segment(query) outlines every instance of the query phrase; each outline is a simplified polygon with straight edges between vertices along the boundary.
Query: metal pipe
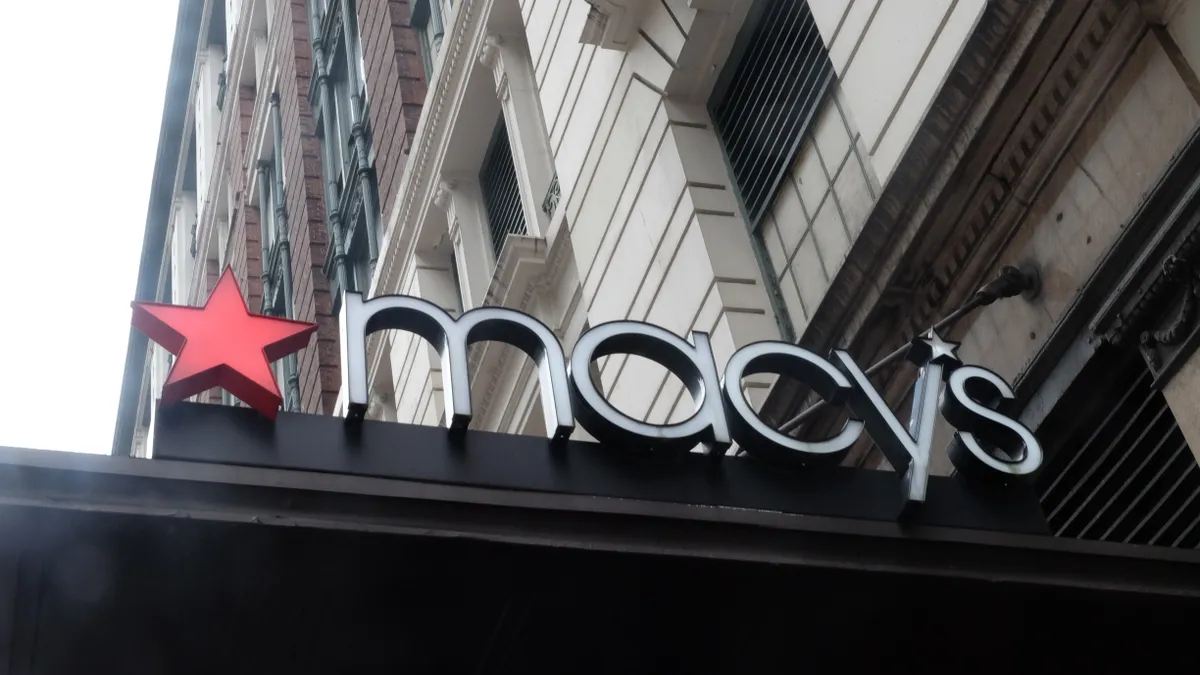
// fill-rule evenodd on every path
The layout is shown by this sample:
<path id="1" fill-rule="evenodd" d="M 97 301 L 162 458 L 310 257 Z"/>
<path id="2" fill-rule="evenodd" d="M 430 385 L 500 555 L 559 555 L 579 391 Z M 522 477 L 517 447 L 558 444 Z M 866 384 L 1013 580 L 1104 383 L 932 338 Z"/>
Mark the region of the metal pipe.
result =
<path id="1" fill-rule="evenodd" d="M 276 257 L 280 264 L 281 287 L 285 318 L 295 319 L 292 290 L 292 263 L 290 253 L 290 235 L 283 175 L 283 138 L 279 96 L 277 92 L 270 96 L 270 110 L 275 150 L 274 165 L 274 245 L 277 249 Z M 285 410 L 298 411 L 300 404 L 298 364 L 295 353 L 285 356 L 286 395 Z"/>
<path id="2" fill-rule="evenodd" d="M 373 278 L 375 268 L 379 255 L 378 233 L 379 209 L 378 196 L 373 173 L 368 162 L 369 149 L 367 148 L 363 110 L 363 102 L 358 90 L 360 83 L 364 82 L 365 75 L 358 72 L 358 63 L 351 51 L 352 47 L 357 46 L 361 50 L 356 32 L 353 28 L 351 19 L 356 16 L 352 11 L 350 0 L 340 0 L 340 7 L 342 15 L 343 41 L 345 46 L 348 82 L 354 87 L 350 100 L 352 122 L 351 135 L 354 143 L 359 179 L 359 188 L 362 194 L 369 259 L 368 279 Z M 369 289 L 358 289 L 364 293 Z M 356 19 L 353 26 L 357 26 Z"/>
<path id="3" fill-rule="evenodd" d="M 332 96 L 328 80 L 328 71 L 321 28 L 323 21 L 315 2 L 309 0 L 309 22 L 315 69 L 315 83 L 318 89 L 318 96 L 321 113 L 324 139 L 322 146 L 322 163 L 325 169 L 325 197 L 327 209 L 327 233 L 333 249 L 334 274 L 338 288 L 343 292 L 347 289 L 348 277 L 345 265 L 345 247 L 339 222 L 339 198 L 336 174 L 333 170 L 331 139 L 337 139 L 337 134 L 332 113 L 333 109 Z"/>
<path id="4" fill-rule="evenodd" d="M 940 331 L 950 326 L 967 314 L 982 306 L 989 305 L 1001 298 L 1013 297 L 1027 291 L 1035 289 L 1038 283 L 1036 274 L 1031 271 L 1008 266 L 1002 269 L 999 277 L 980 288 L 966 303 L 933 325 L 932 330 Z M 782 424 L 778 430 L 785 433 L 791 432 L 828 405 L 825 401 L 820 401 Z M 908 349 L 906 345 L 897 349 L 866 370 L 865 374 L 869 377 L 879 372 L 904 356 Z"/>
<path id="5" fill-rule="evenodd" d="M 268 175 L 269 163 L 264 160 L 259 160 L 257 164 L 257 173 L 259 200 L 259 218 L 261 249 L 261 260 L 263 265 L 262 274 L 264 298 L 270 298 L 272 294 L 272 271 L 268 267 L 270 259 L 270 249 L 272 245 L 272 237 L 267 221 L 269 210 L 269 188 L 267 182 L 270 179 Z"/>

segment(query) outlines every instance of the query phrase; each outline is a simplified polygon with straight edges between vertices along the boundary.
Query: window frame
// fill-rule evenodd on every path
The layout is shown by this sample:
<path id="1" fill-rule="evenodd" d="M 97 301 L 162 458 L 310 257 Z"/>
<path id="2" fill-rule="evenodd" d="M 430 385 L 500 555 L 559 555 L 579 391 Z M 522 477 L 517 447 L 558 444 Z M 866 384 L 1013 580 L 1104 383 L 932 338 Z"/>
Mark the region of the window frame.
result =
<path id="1" fill-rule="evenodd" d="M 439 54 L 435 53 L 433 45 L 434 40 L 439 37 L 444 37 L 445 23 L 441 15 L 441 5 L 433 5 L 439 0 L 415 0 L 412 10 L 410 24 L 417 32 L 420 51 L 419 56 L 423 65 L 427 82 L 431 81 L 437 65 Z"/>

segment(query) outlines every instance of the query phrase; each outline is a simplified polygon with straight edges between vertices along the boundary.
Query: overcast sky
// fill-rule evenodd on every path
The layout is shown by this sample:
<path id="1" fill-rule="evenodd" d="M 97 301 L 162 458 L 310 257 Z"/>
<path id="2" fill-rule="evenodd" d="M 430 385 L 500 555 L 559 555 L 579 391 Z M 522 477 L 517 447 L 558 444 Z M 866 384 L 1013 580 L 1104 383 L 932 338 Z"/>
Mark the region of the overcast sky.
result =
<path id="1" fill-rule="evenodd" d="M 0 445 L 101 453 L 110 447 L 158 133 L 178 0 L 34 0 L 4 3 L 5 38 L 0 41 L 0 62 L 5 63 L 6 105 L 0 107 L 0 153 L 0 265 L 6 286 L 0 317 Z"/>

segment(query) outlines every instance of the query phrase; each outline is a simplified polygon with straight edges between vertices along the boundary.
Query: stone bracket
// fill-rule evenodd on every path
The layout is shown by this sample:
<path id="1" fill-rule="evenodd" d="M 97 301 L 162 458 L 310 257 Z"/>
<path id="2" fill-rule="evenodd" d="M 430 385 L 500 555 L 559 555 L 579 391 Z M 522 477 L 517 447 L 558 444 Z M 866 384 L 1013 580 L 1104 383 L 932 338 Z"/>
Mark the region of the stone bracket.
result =
<path id="1" fill-rule="evenodd" d="M 596 45 L 602 48 L 627 52 L 639 30 L 647 8 L 650 4 L 649 0 L 585 0 L 592 5 L 580 39 L 580 43 Z"/>

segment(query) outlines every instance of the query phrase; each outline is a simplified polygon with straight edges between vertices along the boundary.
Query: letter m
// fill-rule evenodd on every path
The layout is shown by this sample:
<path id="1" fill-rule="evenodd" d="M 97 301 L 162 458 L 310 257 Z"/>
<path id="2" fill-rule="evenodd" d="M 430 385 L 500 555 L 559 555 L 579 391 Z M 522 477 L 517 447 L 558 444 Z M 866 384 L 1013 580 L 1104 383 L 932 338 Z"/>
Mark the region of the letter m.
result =
<path id="1" fill-rule="evenodd" d="M 562 347 L 554 333 L 537 319 L 517 311 L 498 307 L 476 308 L 455 319 L 438 306 L 419 298 L 395 295 L 377 297 L 365 302 L 359 293 L 347 292 L 344 297 L 340 314 L 342 386 L 347 396 L 346 425 L 361 425 L 368 405 L 368 372 L 366 338 L 374 332 L 390 329 L 413 333 L 430 343 L 440 354 L 444 378 L 444 403 L 447 425 L 451 430 L 465 431 L 472 417 L 467 347 L 475 342 L 495 341 L 513 345 L 529 355 L 538 367 L 539 381 L 548 438 L 562 441 L 571 435 L 574 425 L 567 371 Z"/>

